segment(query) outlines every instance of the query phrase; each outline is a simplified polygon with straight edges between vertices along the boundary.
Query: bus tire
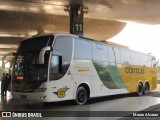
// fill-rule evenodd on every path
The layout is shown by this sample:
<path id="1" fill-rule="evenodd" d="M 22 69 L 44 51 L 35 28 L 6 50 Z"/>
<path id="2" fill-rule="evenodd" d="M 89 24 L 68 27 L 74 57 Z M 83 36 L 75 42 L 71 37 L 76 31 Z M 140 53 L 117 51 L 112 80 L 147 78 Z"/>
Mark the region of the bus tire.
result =
<path id="1" fill-rule="evenodd" d="M 137 92 L 138 96 L 141 96 L 143 93 L 143 87 L 142 83 L 138 83 L 138 87 Z"/>
<path id="2" fill-rule="evenodd" d="M 146 94 L 148 93 L 149 89 L 149 83 L 147 81 L 144 86 L 143 93 Z"/>
<path id="3" fill-rule="evenodd" d="M 79 87 L 78 88 L 76 92 L 76 96 L 75 103 L 78 105 L 83 105 L 87 103 L 87 98 L 88 100 L 87 93 L 86 89 L 82 86 L 81 86 Z"/>

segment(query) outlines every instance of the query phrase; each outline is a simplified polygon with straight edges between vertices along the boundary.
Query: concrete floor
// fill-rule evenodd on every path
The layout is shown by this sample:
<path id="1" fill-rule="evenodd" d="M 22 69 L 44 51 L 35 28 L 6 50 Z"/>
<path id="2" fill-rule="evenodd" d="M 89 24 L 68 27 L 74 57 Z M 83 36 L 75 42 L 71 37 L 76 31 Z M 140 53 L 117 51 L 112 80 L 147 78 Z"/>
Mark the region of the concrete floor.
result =
<path id="1" fill-rule="evenodd" d="M 160 84 L 158 84 L 158 88 L 156 90 L 149 93 L 143 96 L 139 97 L 132 94 L 127 94 L 123 95 L 113 96 L 99 98 L 91 99 L 87 105 L 82 106 L 74 105 L 74 101 L 57 102 L 49 103 L 44 104 L 31 101 L 27 101 L 19 100 L 12 99 L 11 95 L 8 93 L 8 95 L 6 98 L 2 98 L 0 102 L 0 111 L 16 111 L 20 112 L 29 111 L 52 111 L 50 112 L 56 111 L 116 111 L 114 112 L 113 112 L 113 116 L 114 116 L 114 114 L 117 114 L 117 111 L 140 111 L 145 109 L 149 107 L 160 103 Z M 79 120 L 83 118 L 81 117 L 56 117 L 36 118 L 6 118 L 2 117 L 4 118 L 0 118 L 0 120 L 17 120 L 21 119 L 26 120 L 44 120 L 42 119 L 49 120 L 58 119 L 63 120 L 67 120 L 65 119 L 71 120 L 75 119 Z M 120 118 L 121 117 L 88 117 L 83 117 L 84 120 L 93 119 L 98 120 L 96 119 L 103 120 L 108 120 L 108 119 L 112 120 Z"/>

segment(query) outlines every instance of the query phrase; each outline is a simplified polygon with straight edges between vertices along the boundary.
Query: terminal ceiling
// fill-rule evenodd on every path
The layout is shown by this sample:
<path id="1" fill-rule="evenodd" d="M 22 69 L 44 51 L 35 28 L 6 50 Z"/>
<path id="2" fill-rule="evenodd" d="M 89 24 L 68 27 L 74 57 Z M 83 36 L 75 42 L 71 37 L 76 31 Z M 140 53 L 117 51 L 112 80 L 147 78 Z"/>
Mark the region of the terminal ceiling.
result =
<path id="1" fill-rule="evenodd" d="M 5 54 L 9 52 L 14 52 L 17 48 L 19 42 L 25 38 L 29 37 L 33 35 L 47 33 L 69 33 L 69 13 L 64 10 L 66 5 L 73 4 L 80 4 L 84 5 L 87 9 L 88 13 L 84 15 L 84 36 L 95 39 L 100 40 L 105 40 L 110 38 L 114 36 L 120 32 L 125 26 L 127 21 L 131 21 L 136 22 L 148 24 L 160 24 L 160 0 L 0 0 L 0 58 Z"/>

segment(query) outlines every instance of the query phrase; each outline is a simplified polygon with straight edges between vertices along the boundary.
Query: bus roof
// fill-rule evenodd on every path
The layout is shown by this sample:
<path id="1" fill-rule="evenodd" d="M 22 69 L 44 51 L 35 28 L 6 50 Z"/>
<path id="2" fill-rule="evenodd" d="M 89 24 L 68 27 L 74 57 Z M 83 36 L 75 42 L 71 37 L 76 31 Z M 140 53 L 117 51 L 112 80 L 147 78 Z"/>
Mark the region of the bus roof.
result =
<path id="1" fill-rule="evenodd" d="M 128 49 L 132 51 L 137 52 L 143 54 L 149 55 L 150 56 L 154 56 L 151 54 L 144 53 L 137 51 L 131 49 L 127 46 L 119 44 L 104 40 L 98 40 L 94 39 L 81 36 L 67 33 L 47 33 L 45 34 L 37 35 L 30 37 L 32 38 L 37 37 L 49 35 L 52 35 L 56 37 L 61 36 L 68 36 L 76 38 L 82 38 L 87 40 L 92 41 L 99 43 L 101 43 L 112 46 L 119 48 Z M 24 40 L 30 39 L 30 38 L 28 38 Z"/>

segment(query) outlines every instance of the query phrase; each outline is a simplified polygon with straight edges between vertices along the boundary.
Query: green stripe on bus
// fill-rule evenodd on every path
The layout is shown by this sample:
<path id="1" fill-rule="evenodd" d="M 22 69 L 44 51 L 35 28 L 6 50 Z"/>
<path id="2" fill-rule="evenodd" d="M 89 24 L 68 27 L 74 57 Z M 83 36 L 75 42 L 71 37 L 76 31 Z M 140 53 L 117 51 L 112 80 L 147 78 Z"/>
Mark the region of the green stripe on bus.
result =
<path id="1" fill-rule="evenodd" d="M 93 61 L 93 63 L 98 74 L 102 82 L 107 88 L 112 89 L 118 89 L 125 88 L 125 86 L 122 79 L 120 75 L 117 67 L 115 63 L 101 62 Z"/>

